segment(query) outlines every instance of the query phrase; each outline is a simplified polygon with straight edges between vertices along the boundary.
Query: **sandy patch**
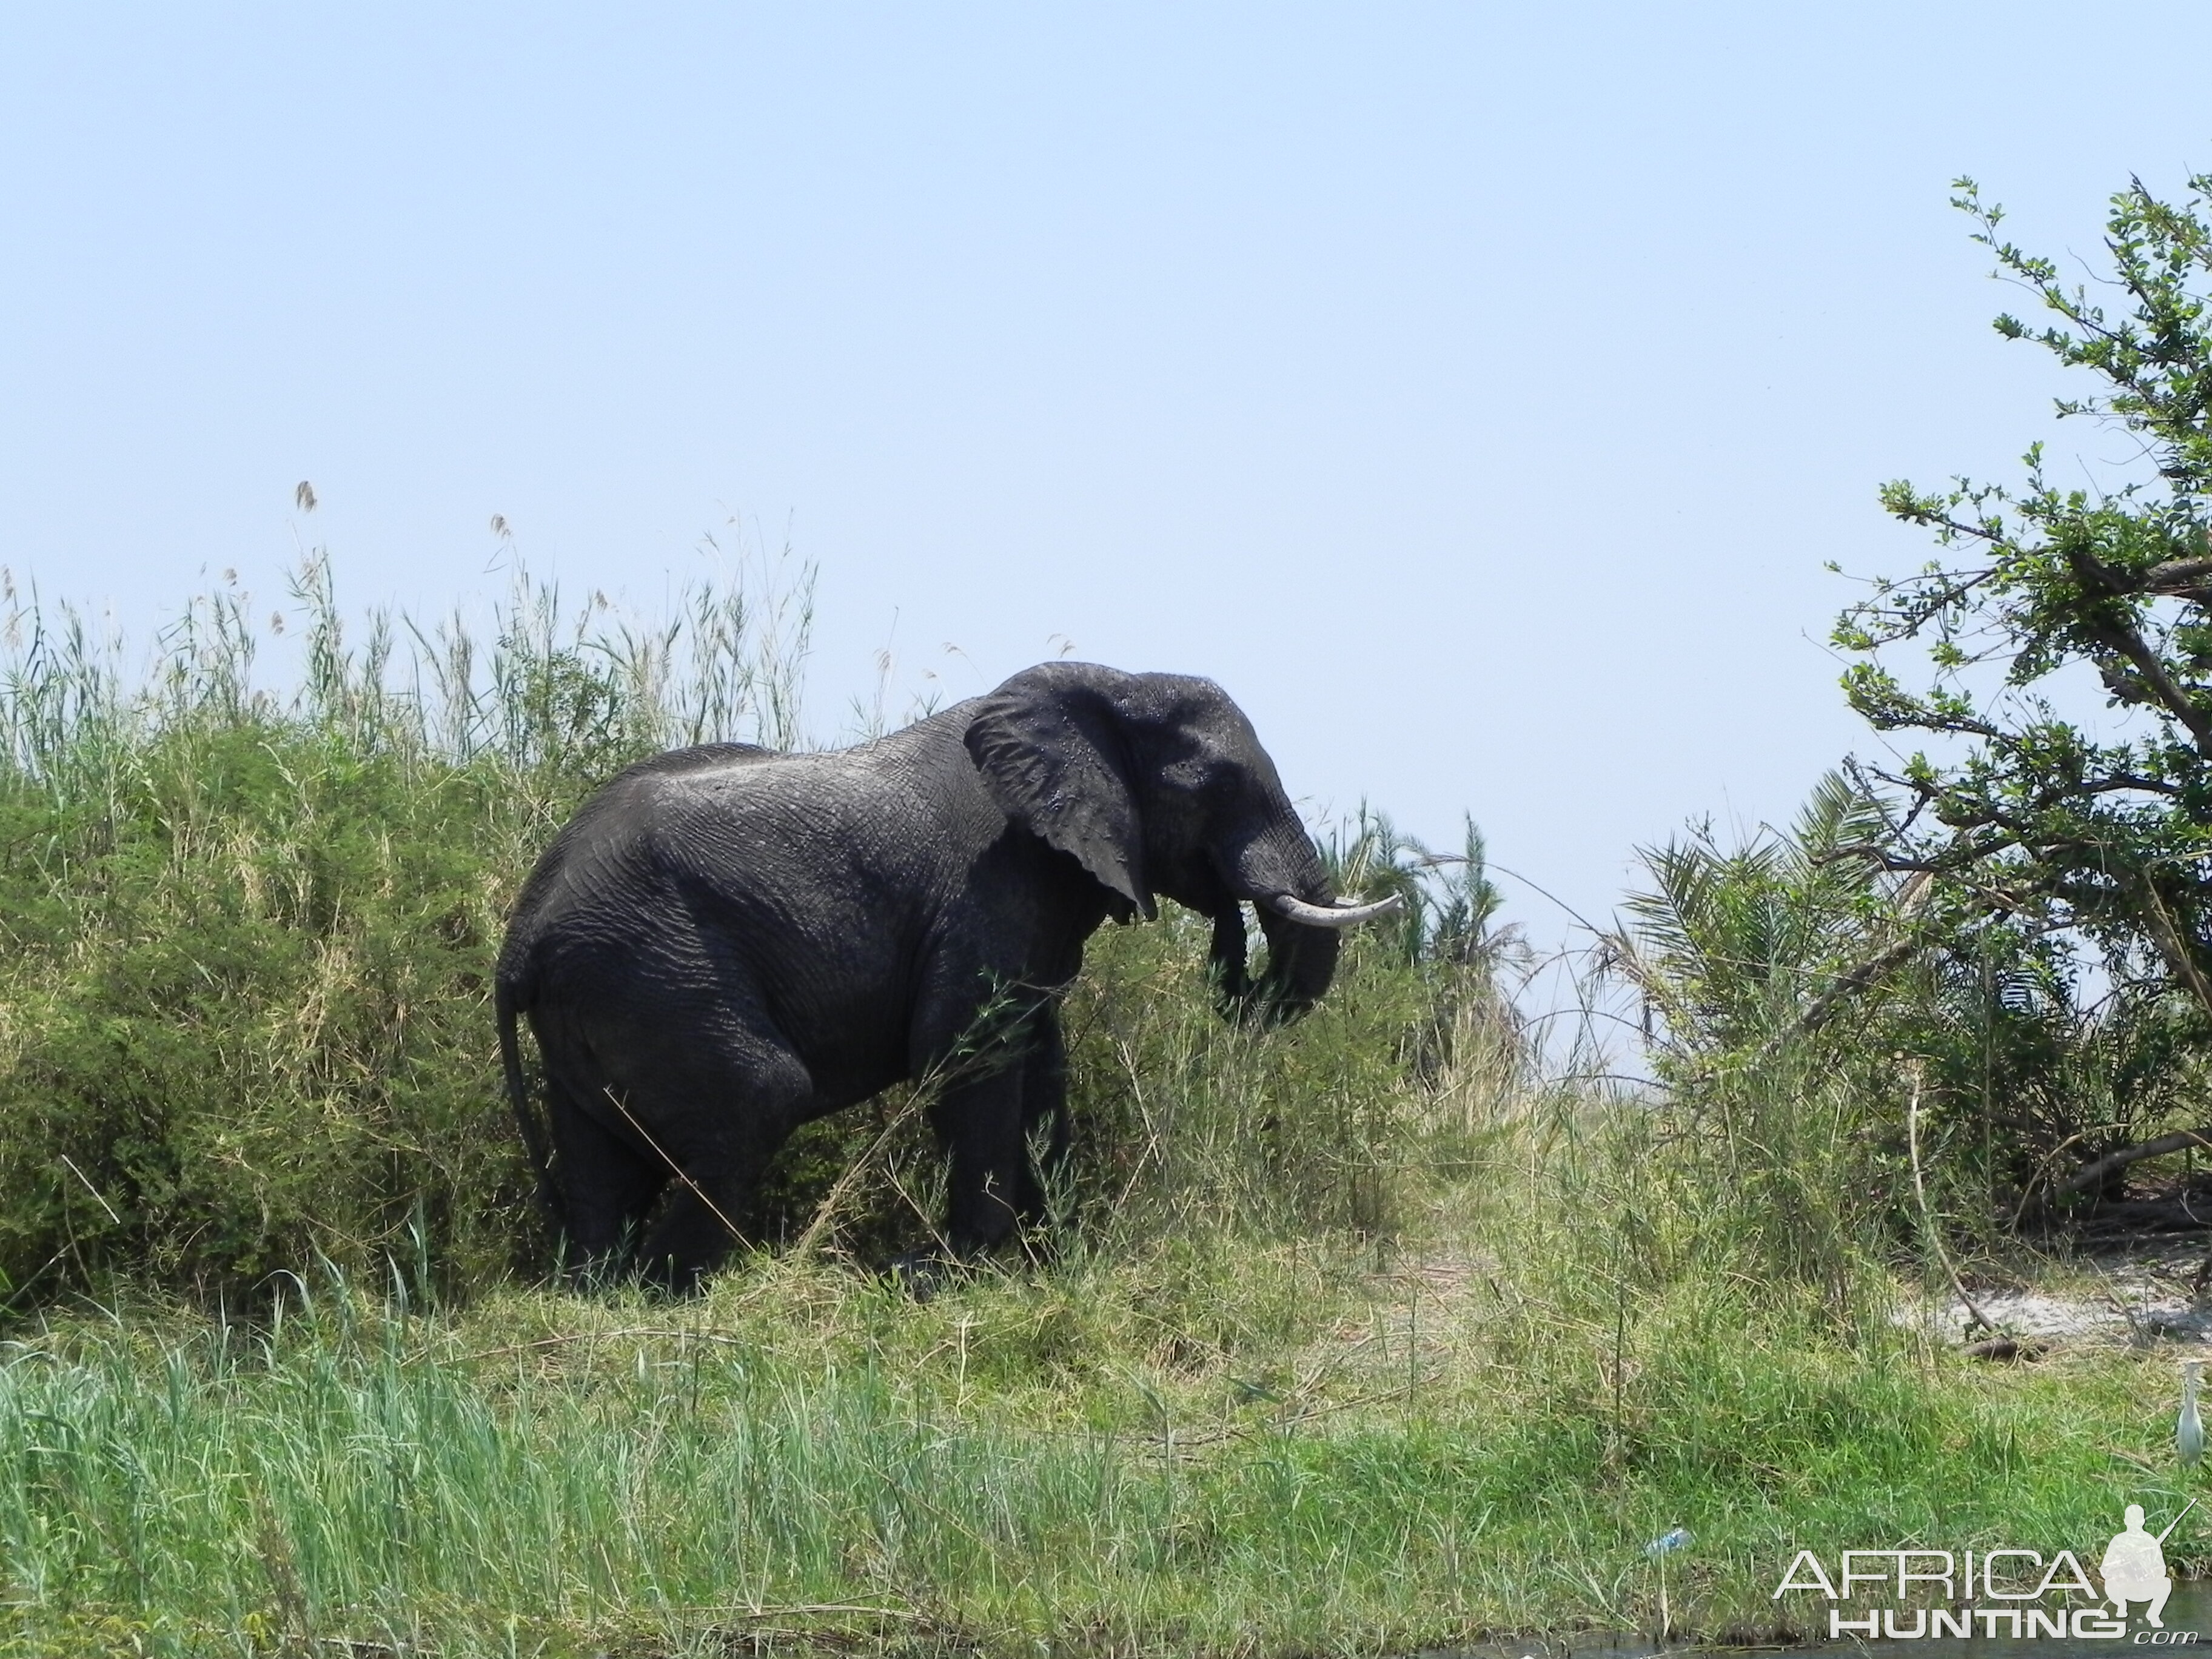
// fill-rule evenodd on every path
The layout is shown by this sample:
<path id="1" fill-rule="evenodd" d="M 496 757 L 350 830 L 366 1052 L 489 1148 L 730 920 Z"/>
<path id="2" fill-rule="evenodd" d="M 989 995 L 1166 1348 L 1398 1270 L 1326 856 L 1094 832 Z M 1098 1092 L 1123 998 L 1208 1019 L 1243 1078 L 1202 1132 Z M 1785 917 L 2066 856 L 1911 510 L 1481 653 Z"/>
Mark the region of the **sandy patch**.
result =
<path id="1" fill-rule="evenodd" d="M 2212 1346 L 2212 1275 L 2206 1274 L 2207 1245 L 2201 1240 L 2166 1244 L 2144 1244 L 2123 1254 L 2086 1256 L 2054 1267 L 2050 1281 L 2023 1287 L 1967 1285 L 1973 1299 L 2001 1335 L 2050 1343 L 2141 1346 L 2166 1343 Z M 1909 1304 L 1899 1311 L 1902 1322 L 1926 1320 L 1940 1337 L 1960 1343 L 1987 1338 L 1991 1333 L 1975 1328 L 1967 1308 L 1954 1296 L 1933 1303 Z"/>

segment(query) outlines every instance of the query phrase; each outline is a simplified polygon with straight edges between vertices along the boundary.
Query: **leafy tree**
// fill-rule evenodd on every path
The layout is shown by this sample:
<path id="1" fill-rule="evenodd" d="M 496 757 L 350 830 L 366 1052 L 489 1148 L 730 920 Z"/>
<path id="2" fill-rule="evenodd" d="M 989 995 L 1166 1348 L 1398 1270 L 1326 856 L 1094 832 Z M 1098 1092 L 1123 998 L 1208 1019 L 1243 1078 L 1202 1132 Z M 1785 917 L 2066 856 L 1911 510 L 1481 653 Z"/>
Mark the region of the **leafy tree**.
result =
<path id="1" fill-rule="evenodd" d="M 1879 730 L 1925 733 L 1942 747 L 1875 777 L 1902 792 L 1902 805 L 1875 854 L 1893 868 L 1929 872 L 1964 926 L 1977 917 L 2040 934 L 2070 929 L 2098 948 L 2120 997 L 2203 1031 L 2212 1002 L 2212 174 L 2194 176 L 2180 204 L 2158 200 L 2138 180 L 2112 197 L 2106 237 L 2111 276 L 2069 285 L 2053 261 L 2026 252 L 2000 235 L 2002 211 L 1961 179 L 1954 198 L 2007 276 L 2057 318 L 2037 328 L 2008 313 L 1995 319 L 2001 335 L 2038 343 L 2099 384 L 2057 409 L 2123 432 L 2139 447 L 2145 474 L 2109 489 L 2061 489 L 2049 479 L 2040 445 L 2027 451 L 2024 477 L 2012 487 L 1960 478 L 1936 492 L 1895 481 L 1881 495 L 1890 514 L 1934 532 L 1942 556 L 1905 580 L 1881 580 L 1838 620 L 1836 642 L 1866 657 L 1844 677 L 1851 704 Z M 2094 672 L 2112 714 L 2097 733 L 2058 712 L 2069 684 L 2087 690 Z M 1880 657 L 1907 644 L 1920 647 L 1930 669 L 1923 689 L 1911 690 Z"/>

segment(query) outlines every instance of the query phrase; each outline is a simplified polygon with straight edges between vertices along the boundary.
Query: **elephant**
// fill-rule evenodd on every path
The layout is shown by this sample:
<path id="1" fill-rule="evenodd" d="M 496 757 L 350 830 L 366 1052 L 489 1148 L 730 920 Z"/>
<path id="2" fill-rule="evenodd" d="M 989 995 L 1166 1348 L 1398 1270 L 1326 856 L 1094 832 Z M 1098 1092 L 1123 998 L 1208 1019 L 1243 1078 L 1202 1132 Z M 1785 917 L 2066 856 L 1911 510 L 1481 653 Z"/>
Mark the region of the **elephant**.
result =
<path id="1" fill-rule="evenodd" d="M 1068 1148 L 1066 1058 L 1058 1009 L 1091 935 L 1107 920 L 1153 919 L 1162 896 L 1212 919 L 1211 971 L 1224 1012 L 1272 1024 L 1304 1013 L 1330 985 L 1342 930 L 1397 907 L 1341 902 L 1248 718 L 1211 680 L 1057 660 L 1019 672 L 995 690 L 848 750 L 781 753 L 727 742 L 678 750 L 635 763 L 603 787 L 556 836 L 520 891 L 495 971 L 495 1003 L 507 1087 L 546 1200 L 575 1260 L 688 1290 L 720 1261 L 763 1169 L 795 1127 L 912 1079 L 933 1080 L 929 1118 L 949 1160 L 945 1253 L 973 1259 L 1043 1216 L 1048 1182 Z M 531 1024 L 543 1064 L 544 1123 L 530 1104 L 516 1018 Z M 1254 905 L 1268 947 L 1263 970 L 1247 970 L 1246 902 Z"/>

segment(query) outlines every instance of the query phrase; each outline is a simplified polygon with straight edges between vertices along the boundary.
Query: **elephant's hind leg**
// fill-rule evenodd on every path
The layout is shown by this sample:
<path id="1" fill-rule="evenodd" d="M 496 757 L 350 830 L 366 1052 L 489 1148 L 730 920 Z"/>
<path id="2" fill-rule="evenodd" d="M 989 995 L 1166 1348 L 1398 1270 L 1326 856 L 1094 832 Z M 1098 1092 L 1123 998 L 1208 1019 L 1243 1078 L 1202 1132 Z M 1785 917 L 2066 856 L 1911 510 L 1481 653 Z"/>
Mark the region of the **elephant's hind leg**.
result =
<path id="1" fill-rule="evenodd" d="M 689 1173 L 672 1184 L 667 1202 L 650 1230 L 639 1253 L 641 1271 L 647 1280 L 680 1295 L 695 1290 L 704 1275 L 736 1245 L 745 1242 L 738 1222 L 758 1182 L 757 1168 L 704 1177 Z"/>
<path id="2" fill-rule="evenodd" d="M 667 1169 L 612 1133 L 584 1106 L 569 1079 L 549 1076 L 548 1091 L 557 1180 L 564 1212 L 564 1231 L 573 1265 L 589 1278 L 619 1262 L 626 1249 L 635 1245 L 647 1214 L 667 1180 Z"/>
<path id="3" fill-rule="evenodd" d="M 653 1133 L 670 1173 L 666 1199 L 638 1251 L 640 1269 L 647 1279 L 679 1292 L 689 1291 L 743 1238 L 739 1230 L 762 1175 L 792 1130 L 803 1119 L 814 1087 L 806 1068 L 791 1051 L 751 1038 L 670 1058 L 625 1102 L 640 1123 Z"/>

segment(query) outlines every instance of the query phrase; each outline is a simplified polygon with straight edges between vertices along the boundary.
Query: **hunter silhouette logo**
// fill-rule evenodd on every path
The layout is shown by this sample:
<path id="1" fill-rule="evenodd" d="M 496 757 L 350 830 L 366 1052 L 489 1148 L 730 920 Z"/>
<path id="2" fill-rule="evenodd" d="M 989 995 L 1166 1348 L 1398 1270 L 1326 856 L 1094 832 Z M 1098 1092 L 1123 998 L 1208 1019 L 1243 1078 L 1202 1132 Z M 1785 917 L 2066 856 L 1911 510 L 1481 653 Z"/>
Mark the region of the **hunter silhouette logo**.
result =
<path id="1" fill-rule="evenodd" d="M 1771 1597 L 1794 1591 L 1816 1592 L 1832 1602 L 1887 1601 L 1893 1605 L 1829 1609 L 1829 1638 L 1984 1638 L 2120 1640 L 2130 1637 L 2131 1608 L 2140 1608 L 2146 1627 L 2134 1632 L 2133 1645 L 2195 1645 L 2197 1632 L 2166 1630 L 2162 1615 L 2174 1586 L 2164 1559 L 2163 1544 L 2197 1502 L 2193 1498 L 2160 1533 L 2149 1534 L 2140 1504 L 2125 1507 L 2124 1530 L 2112 1536 L 2098 1563 L 2102 1593 L 2072 1550 L 2046 1556 L 2040 1551 L 2013 1547 L 1957 1553 L 1930 1549 L 1844 1550 L 1832 1575 L 1814 1550 L 1800 1550 Z"/>
<path id="2" fill-rule="evenodd" d="M 2100 1565 L 2106 1595 L 2121 1620 L 2128 1619 L 2130 1602 L 2146 1601 L 2145 1617 L 2152 1628 L 2163 1629 L 2162 1612 L 2172 1592 L 2172 1582 L 2166 1571 L 2162 1554 L 2162 1543 L 2197 1501 L 2193 1498 L 2179 1516 L 2154 1538 L 2143 1530 L 2144 1511 L 2141 1504 L 2129 1504 L 2124 1512 L 2125 1530 L 2112 1538 Z"/>

